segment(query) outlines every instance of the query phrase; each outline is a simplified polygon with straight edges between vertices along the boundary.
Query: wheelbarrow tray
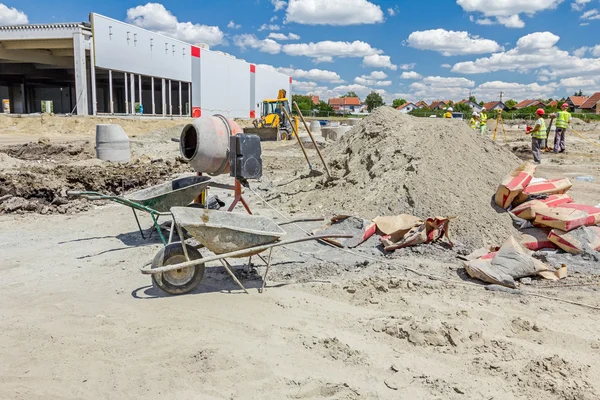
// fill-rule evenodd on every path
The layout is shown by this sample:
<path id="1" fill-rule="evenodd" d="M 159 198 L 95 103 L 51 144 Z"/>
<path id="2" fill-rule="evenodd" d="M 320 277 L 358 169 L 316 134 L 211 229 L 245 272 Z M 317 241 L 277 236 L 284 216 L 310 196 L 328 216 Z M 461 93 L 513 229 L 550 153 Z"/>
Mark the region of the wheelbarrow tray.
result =
<path id="1" fill-rule="evenodd" d="M 182 227 L 191 235 L 209 250 L 216 254 L 222 254 L 255 247 L 276 242 L 286 234 L 274 221 L 266 217 L 213 210 L 184 207 L 172 207 L 171 212 L 176 224 Z M 238 257 L 244 257 L 258 253 L 250 251 Z"/>
<path id="2" fill-rule="evenodd" d="M 131 193 L 124 197 L 129 200 L 159 212 L 168 212 L 172 207 L 179 206 L 185 206 L 189 204 L 205 190 L 212 178 L 205 176 L 189 176 L 180 178 Z"/>

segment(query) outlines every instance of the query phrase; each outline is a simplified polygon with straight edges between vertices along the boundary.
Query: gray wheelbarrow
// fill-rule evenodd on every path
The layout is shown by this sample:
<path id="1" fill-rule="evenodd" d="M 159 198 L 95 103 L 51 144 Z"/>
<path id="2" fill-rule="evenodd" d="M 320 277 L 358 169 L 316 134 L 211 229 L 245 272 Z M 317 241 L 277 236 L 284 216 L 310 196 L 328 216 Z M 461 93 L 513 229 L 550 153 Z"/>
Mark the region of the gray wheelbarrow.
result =
<path id="1" fill-rule="evenodd" d="M 244 292 L 249 293 L 232 271 L 231 264 L 225 259 L 232 258 L 251 257 L 269 249 L 269 254 L 266 260 L 259 255 L 267 266 L 259 291 L 263 292 L 271 262 L 272 250 L 275 247 L 288 245 L 306 241 L 333 238 L 348 238 L 348 235 L 322 235 L 284 241 L 279 239 L 286 234 L 274 221 L 266 217 L 221 211 L 180 207 L 172 207 L 171 212 L 180 238 L 184 237 L 182 230 L 183 228 L 202 245 L 216 255 L 204 258 L 196 248 L 182 242 L 172 242 L 158 252 L 149 267 L 140 268 L 143 274 L 151 274 L 153 282 L 163 291 L 170 294 L 185 294 L 195 289 L 203 279 L 206 262 L 219 261 L 231 277 Z"/>

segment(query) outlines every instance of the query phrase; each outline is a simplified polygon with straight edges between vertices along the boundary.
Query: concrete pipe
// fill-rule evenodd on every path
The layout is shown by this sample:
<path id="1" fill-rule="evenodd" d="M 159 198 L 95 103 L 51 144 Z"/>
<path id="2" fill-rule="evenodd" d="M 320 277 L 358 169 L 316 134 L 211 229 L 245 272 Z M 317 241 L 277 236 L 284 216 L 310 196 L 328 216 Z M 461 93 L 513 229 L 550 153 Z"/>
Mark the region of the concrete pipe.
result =
<path id="1" fill-rule="evenodd" d="M 96 155 L 98 159 L 115 162 L 126 162 L 130 161 L 130 145 L 129 138 L 120 125 L 116 124 L 98 124 L 96 127 Z"/>
<path id="2" fill-rule="evenodd" d="M 316 134 L 321 134 L 321 125 L 319 121 L 312 121 L 309 126 L 311 133 Z"/>
<path id="3" fill-rule="evenodd" d="M 229 173 L 230 168 L 229 161 L 229 137 L 243 132 L 239 125 L 231 119 L 228 119 L 220 115 L 204 116 L 197 119 L 192 123 L 185 126 L 182 131 L 180 139 L 180 151 L 183 158 L 188 161 L 195 171 L 203 173 L 207 173 L 213 176 Z"/>

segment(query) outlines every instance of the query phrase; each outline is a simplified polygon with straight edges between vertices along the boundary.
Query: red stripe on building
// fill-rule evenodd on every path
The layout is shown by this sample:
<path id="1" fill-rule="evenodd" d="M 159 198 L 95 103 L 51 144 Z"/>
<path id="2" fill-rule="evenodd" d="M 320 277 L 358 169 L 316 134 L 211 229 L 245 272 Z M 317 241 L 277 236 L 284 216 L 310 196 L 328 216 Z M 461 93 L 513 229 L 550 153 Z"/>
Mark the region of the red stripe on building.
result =
<path id="1" fill-rule="evenodd" d="M 256 66 L 254 64 L 250 64 L 250 71 L 251 73 L 255 73 L 256 71 Z"/>
<path id="2" fill-rule="evenodd" d="M 201 117 L 201 108 L 199 107 L 192 107 L 192 116 L 193 118 L 197 118 Z"/>
<path id="3" fill-rule="evenodd" d="M 252 119 L 256 118 L 256 115 L 255 110 L 251 110 L 250 113 L 250 118 L 254 118 Z"/>
<path id="4" fill-rule="evenodd" d="M 195 46 L 191 46 L 191 53 L 192 57 L 196 57 L 199 58 L 200 56 L 200 48 Z"/>
<path id="5" fill-rule="evenodd" d="M 289 82 L 291 85 L 292 81 L 292 77 L 289 78 Z"/>

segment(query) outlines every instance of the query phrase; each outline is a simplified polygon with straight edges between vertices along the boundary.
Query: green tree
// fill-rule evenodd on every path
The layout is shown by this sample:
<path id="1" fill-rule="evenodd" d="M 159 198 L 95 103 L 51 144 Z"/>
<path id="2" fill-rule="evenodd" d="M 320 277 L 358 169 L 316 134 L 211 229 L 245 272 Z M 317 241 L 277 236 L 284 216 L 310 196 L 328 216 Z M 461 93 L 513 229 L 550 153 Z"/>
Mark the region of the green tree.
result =
<path id="1" fill-rule="evenodd" d="M 340 96 L 340 98 L 351 97 L 358 97 L 358 96 L 355 92 L 351 91 L 348 92 L 344 95 Z"/>
<path id="2" fill-rule="evenodd" d="M 367 106 L 368 112 L 372 112 L 375 108 L 382 106 L 385 104 L 383 100 L 383 99 L 379 93 L 373 91 L 366 97 L 365 102 Z"/>
<path id="3" fill-rule="evenodd" d="M 583 93 L 580 89 L 579 92 L 575 92 L 574 95 L 575 96 L 583 96 Z"/>
<path id="4" fill-rule="evenodd" d="M 316 108 L 317 108 L 312 100 L 312 96 L 293 94 L 292 97 L 293 102 L 296 102 L 298 105 L 303 114 L 308 113 L 312 110 Z M 292 109 L 296 109 L 291 104 Z"/>
<path id="5" fill-rule="evenodd" d="M 472 114 L 472 108 L 467 104 L 462 103 L 458 103 L 453 106 L 453 110 L 456 112 L 460 112 L 464 114 L 464 117 L 469 118 Z"/>
<path id="6" fill-rule="evenodd" d="M 473 95 L 472 94 L 469 98 L 469 102 L 470 101 L 474 103 L 477 104 L 477 101 L 475 96 Z"/>
<path id="7" fill-rule="evenodd" d="M 332 107 L 327 103 L 323 101 L 320 101 L 319 105 L 317 107 L 319 116 L 328 116 L 334 111 Z"/>
<path id="8" fill-rule="evenodd" d="M 403 99 L 396 99 L 394 100 L 393 101 L 393 105 L 391 105 L 395 108 L 399 107 L 407 103 L 407 100 Z"/>
<path id="9" fill-rule="evenodd" d="M 519 104 L 514 99 L 510 99 L 505 102 L 505 103 L 508 108 L 511 109 L 516 105 Z"/>
<path id="10" fill-rule="evenodd" d="M 485 102 L 484 101 L 480 101 L 479 104 L 479 105 L 483 107 L 485 104 Z"/>

